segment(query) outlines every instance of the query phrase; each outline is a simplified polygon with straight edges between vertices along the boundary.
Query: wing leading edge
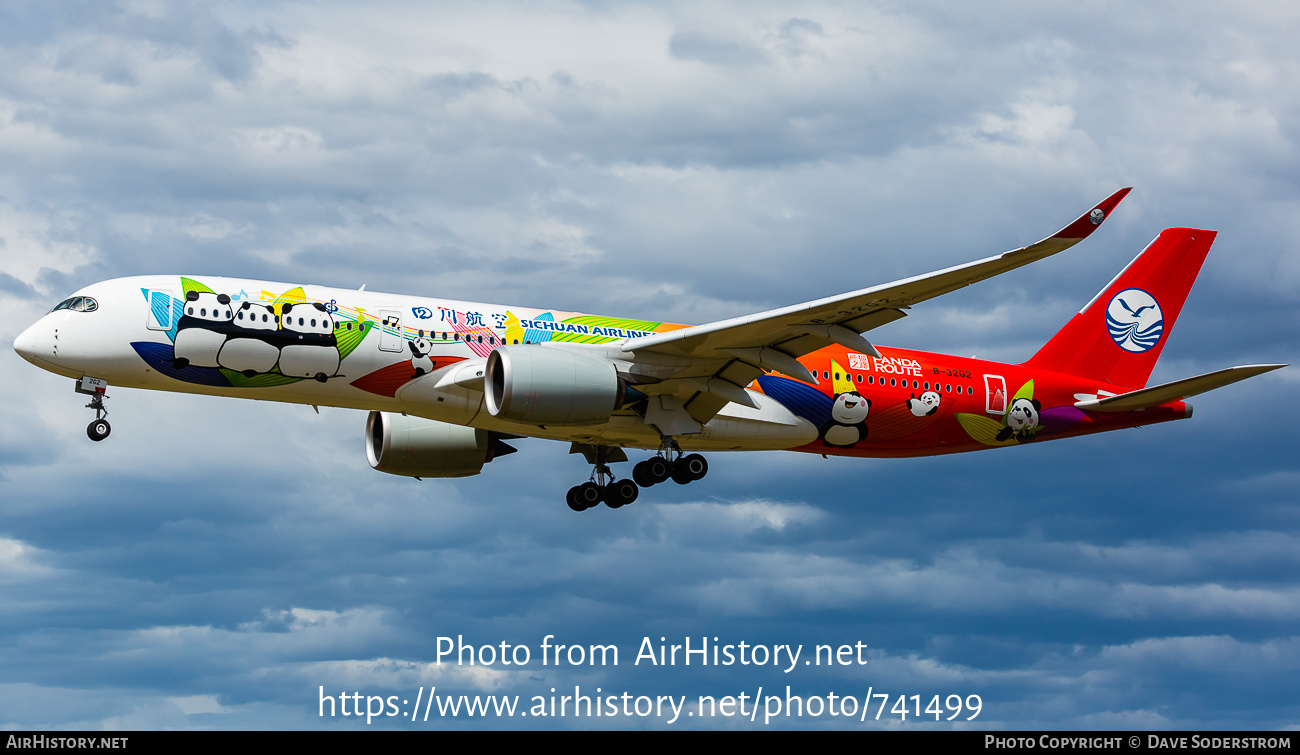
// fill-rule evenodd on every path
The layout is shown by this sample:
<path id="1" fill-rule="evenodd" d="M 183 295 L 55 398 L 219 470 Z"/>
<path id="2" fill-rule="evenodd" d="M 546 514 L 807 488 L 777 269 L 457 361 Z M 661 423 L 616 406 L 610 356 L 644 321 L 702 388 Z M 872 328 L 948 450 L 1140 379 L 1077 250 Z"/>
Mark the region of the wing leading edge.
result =
<path id="1" fill-rule="evenodd" d="M 623 351 L 651 351 L 693 357 L 735 356 L 723 350 L 766 347 L 779 349 L 794 358 L 835 343 L 868 352 L 873 350 L 857 335 L 903 317 L 905 308 L 1062 252 L 1093 233 L 1132 187 L 1115 192 L 1057 233 L 1031 245 L 985 259 L 865 289 L 723 321 L 632 339 L 623 344 Z"/>
<path id="2" fill-rule="evenodd" d="M 916 303 L 931 299 L 1064 251 L 1093 233 L 1132 188 L 1128 186 L 1110 195 L 1057 233 L 1028 246 L 985 259 L 865 289 L 741 317 L 628 340 L 621 348 L 635 359 L 648 353 L 690 358 L 691 363 L 676 376 L 645 390 L 652 395 L 652 409 L 646 419 L 656 425 L 651 415 L 663 417 L 660 430 L 671 424 L 676 432 L 689 432 L 694 422 L 707 422 L 756 377 L 770 369 L 813 383 L 817 380 L 796 358 L 833 344 L 879 356 L 874 346 L 861 334 L 906 316 L 905 310 Z"/>

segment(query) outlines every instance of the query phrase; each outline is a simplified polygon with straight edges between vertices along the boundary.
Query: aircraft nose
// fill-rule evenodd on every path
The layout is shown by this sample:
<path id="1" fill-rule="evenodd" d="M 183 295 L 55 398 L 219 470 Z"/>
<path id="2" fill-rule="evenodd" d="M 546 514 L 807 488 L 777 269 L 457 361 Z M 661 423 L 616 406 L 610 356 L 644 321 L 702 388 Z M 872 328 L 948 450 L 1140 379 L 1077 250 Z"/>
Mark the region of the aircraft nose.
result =
<path id="1" fill-rule="evenodd" d="M 45 329 L 42 321 L 38 321 L 20 334 L 16 339 L 13 346 L 15 351 L 26 360 L 35 364 L 38 353 L 40 353 L 43 339 L 42 334 Z"/>

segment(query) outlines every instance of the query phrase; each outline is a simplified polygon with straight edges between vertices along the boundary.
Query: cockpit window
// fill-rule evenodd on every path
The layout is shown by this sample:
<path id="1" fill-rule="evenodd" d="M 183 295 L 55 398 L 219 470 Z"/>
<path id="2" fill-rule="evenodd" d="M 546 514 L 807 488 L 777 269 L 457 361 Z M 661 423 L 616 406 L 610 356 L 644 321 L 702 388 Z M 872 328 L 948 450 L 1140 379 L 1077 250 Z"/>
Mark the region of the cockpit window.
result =
<path id="1" fill-rule="evenodd" d="M 77 296 L 69 298 L 61 302 L 50 311 L 67 310 L 89 312 L 97 310 L 98 306 L 96 300 L 90 297 Z"/>

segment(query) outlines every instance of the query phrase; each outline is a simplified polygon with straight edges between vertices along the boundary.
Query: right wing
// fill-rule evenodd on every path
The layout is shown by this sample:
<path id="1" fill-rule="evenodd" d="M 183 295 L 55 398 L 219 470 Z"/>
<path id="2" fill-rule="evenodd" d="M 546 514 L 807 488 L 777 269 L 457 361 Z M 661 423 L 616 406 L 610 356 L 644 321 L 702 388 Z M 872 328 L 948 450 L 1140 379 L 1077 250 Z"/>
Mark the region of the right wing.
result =
<path id="1" fill-rule="evenodd" d="M 732 319 L 627 340 L 621 347 L 637 362 L 676 364 L 669 376 L 659 371 L 655 385 L 637 387 L 655 398 L 646 419 L 667 434 L 698 431 L 694 425 L 708 421 L 729 402 L 748 403 L 744 387 L 766 371 L 775 371 L 815 384 L 817 378 L 795 360 L 801 356 L 833 344 L 879 357 L 879 352 L 860 334 L 905 316 L 905 308 L 1069 249 L 1092 233 L 1131 189 L 1126 187 L 1109 196 L 1060 231 L 1036 243 L 989 258 L 874 287 Z"/>
<path id="2" fill-rule="evenodd" d="M 870 354 L 876 351 L 860 334 L 905 316 L 904 310 L 912 305 L 936 297 L 1064 251 L 1090 235 L 1131 189 L 1126 187 L 1112 194 L 1059 232 L 1036 243 L 997 256 L 874 287 L 732 319 L 630 339 L 621 347 L 624 352 L 648 351 L 701 358 L 734 357 L 730 350 L 774 348 L 795 358 L 835 343 Z"/>

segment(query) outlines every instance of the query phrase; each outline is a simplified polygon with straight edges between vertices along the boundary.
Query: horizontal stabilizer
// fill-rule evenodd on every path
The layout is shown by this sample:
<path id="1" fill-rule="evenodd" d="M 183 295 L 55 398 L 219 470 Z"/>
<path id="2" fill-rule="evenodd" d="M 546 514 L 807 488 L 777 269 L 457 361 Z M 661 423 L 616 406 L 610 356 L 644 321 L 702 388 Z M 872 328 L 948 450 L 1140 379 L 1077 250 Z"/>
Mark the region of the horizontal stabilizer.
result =
<path id="1" fill-rule="evenodd" d="M 1080 409 L 1095 411 L 1116 412 L 1142 410 L 1200 394 L 1286 366 L 1285 364 L 1253 365 L 1231 367 L 1198 376 L 1183 379 L 1114 396 L 1077 402 L 1075 406 Z"/>

